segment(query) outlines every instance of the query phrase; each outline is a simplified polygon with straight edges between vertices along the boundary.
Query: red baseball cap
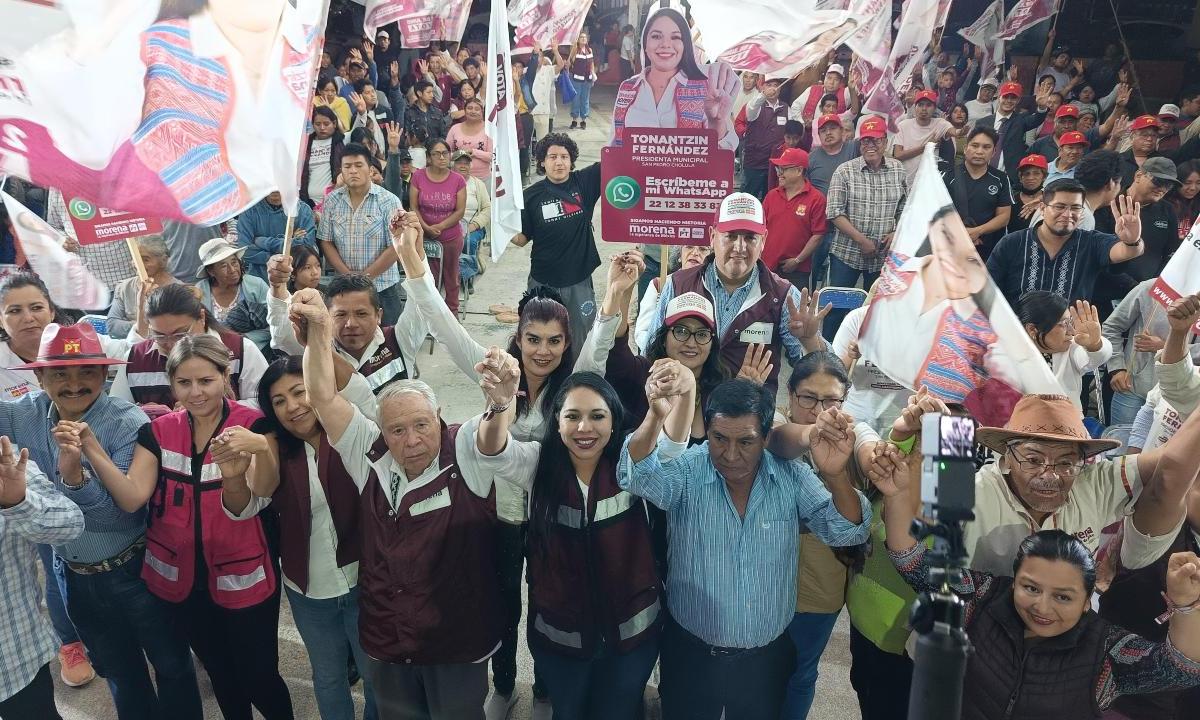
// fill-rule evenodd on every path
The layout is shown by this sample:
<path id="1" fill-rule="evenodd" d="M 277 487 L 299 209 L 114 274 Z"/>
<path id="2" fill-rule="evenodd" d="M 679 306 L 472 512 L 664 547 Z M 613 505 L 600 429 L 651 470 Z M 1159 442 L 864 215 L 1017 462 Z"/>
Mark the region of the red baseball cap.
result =
<path id="1" fill-rule="evenodd" d="M 1090 144 L 1083 133 L 1074 131 L 1064 133 L 1056 139 L 1058 146 L 1074 145 L 1079 144 L 1086 145 Z"/>
<path id="2" fill-rule="evenodd" d="M 107 356 L 95 330 L 89 323 L 83 322 L 73 325 L 61 325 L 51 322 L 43 330 L 38 355 L 35 361 L 16 366 L 10 369 L 34 369 L 50 367 L 96 365 L 103 366 L 128 364 L 125 360 L 112 359 Z"/>
<path id="3" fill-rule="evenodd" d="M 929 90 L 922 90 L 916 94 L 914 104 L 923 100 L 928 101 L 936 105 L 938 97 L 936 92 Z"/>
<path id="4" fill-rule="evenodd" d="M 1076 106 L 1069 104 L 1064 104 L 1059 107 L 1055 113 L 1055 119 L 1067 117 L 1078 118 L 1079 116 L 1079 111 Z"/>
<path id="5" fill-rule="evenodd" d="M 1131 131 L 1135 131 L 1147 128 L 1159 129 L 1159 120 L 1153 115 L 1143 115 L 1138 117 L 1131 123 L 1130 128 Z"/>
<path id="6" fill-rule="evenodd" d="M 1048 163 L 1045 157 L 1040 154 L 1030 154 L 1022 159 L 1018 165 L 1018 170 L 1028 167 L 1036 167 L 1048 172 Z"/>
<path id="7" fill-rule="evenodd" d="M 1000 96 L 1002 97 L 1008 95 L 1015 95 L 1019 97 L 1023 94 L 1023 89 L 1019 82 L 1005 82 L 1000 87 Z"/>
<path id="8" fill-rule="evenodd" d="M 725 233 L 737 231 L 745 231 L 761 234 L 765 233 L 766 229 L 762 204 L 754 195 L 742 192 L 736 192 L 727 196 L 721 203 L 715 228 L 720 232 Z"/>
<path id="9" fill-rule="evenodd" d="M 816 126 L 818 130 L 819 130 L 828 124 L 834 124 L 841 125 L 841 118 L 839 115 L 832 113 L 828 113 L 821 116 L 818 120 Z"/>
<path id="10" fill-rule="evenodd" d="M 770 164 L 780 167 L 796 167 L 807 168 L 809 164 L 809 154 L 801 148 L 787 148 L 780 157 L 771 159 Z"/>
<path id="11" fill-rule="evenodd" d="M 887 125 L 883 118 L 876 116 L 872 116 L 862 122 L 859 128 L 858 135 L 859 138 L 883 138 L 887 136 Z"/>

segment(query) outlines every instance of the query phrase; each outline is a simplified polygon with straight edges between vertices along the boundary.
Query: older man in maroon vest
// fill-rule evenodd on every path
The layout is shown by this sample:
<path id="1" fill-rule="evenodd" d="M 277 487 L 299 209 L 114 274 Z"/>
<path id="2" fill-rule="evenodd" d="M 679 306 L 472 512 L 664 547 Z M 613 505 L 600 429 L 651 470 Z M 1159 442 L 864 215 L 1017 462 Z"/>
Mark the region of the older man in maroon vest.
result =
<path id="1" fill-rule="evenodd" d="M 359 633 L 362 645 L 370 659 L 364 675 L 371 680 L 381 717 L 422 717 L 436 720 L 480 717 L 488 689 L 486 660 L 499 647 L 501 630 L 494 542 L 496 527 L 495 502 L 492 490 L 494 471 L 475 446 L 478 417 L 461 427 L 442 423 L 433 391 L 421 381 L 396 380 L 378 394 L 378 423 L 335 393 L 331 318 L 318 291 L 306 288 L 293 295 L 290 316 L 307 327 L 308 342 L 304 357 L 305 386 L 310 403 L 361 495 L 359 527 L 361 540 Z"/>
<path id="2" fill-rule="evenodd" d="M 829 307 L 819 310 L 815 299 L 807 290 L 799 291 L 790 283 L 770 270 L 760 259 L 766 241 L 766 227 L 761 203 L 752 195 L 740 192 L 729 195 L 722 202 L 715 227 L 711 231 L 711 242 L 714 252 L 701 266 L 679 270 L 668 278 L 661 292 L 656 317 L 652 324 L 651 333 L 663 324 L 667 306 L 676 295 L 694 291 L 709 300 L 715 311 L 722 359 L 731 376 L 737 374 L 751 344 L 769 346 L 773 368 L 764 386 L 772 393 L 776 393 L 782 358 L 794 365 L 805 353 L 826 349 L 826 344 L 818 331 Z"/>

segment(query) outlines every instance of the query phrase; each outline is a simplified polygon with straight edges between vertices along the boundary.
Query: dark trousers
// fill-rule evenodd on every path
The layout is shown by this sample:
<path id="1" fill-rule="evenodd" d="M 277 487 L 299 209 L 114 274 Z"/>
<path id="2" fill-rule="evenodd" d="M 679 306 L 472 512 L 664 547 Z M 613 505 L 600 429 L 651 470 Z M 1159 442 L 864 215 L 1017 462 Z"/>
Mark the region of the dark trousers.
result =
<path id="1" fill-rule="evenodd" d="M 753 195 L 761 201 L 764 197 L 767 190 L 767 176 L 770 169 L 759 169 L 744 167 L 743 174 L 742 191 Z"/>
<path id="2" fill-rule="evenodd" d="M 661 643 L 661 679 L 660 690 L 664 720 L 716 720 L 724 715 L 724 720 L 778 720 L 782 710 L 787 684 L 795 665 L 794 646 L 785 632 L 765 646 L 732 654 L 714 654 L 702 641 L 670 620 Z"/>
<path id="3" fill-rule="evenodd" d="M 138 556 L 112 571 L 87 575 L 75 573 L 58 558 L 55 567 L 65 580 L 67 607 L 97 672 L 106 678 L 120 720 L 149 720 L 156 718 L 200 719 L 204 715 L 188 642 L 179 625 L 173 622 L 169 605 L 150 593 L 141 578 L 142 558 Z M 155 671 L 153 684 L 146 666 L 148 658 Z"/>
<path id="4" fill-rule="evenodd" d="M 34 718 L 41 720 L 62 720 L 54 702 L 53 685 L 48 664 L 41 668 L 29 685 L 10 697 L 0 702 L 0 720 L 30 720 Z"/>
<path id="5" fill-rule="evenodd" d="M 852 624 L 850 632 L 850 648 L 852 659 L 850 675 L 851 683 L 858 697 L 862 720 L 907 720 L 910 689 L 914 662 L 906 655 L 898 655 L 883 651 L 855 629 Z"/>
<path id="6" fill-rule="evenodd" d="M 266 720 L 292 720 L 294 716 L 289 691 L 278 671 L 278 627 L 282 578 L 270 599 L 252 607 L 236 610 L 225 609 L 215 604 L 205 590 L 195 592 L 183 602 L 172 606 L 175 621 L 184 631 L 192 648 L 209 675 L 224 720 L 252 720 L 252 707 L 258 710 Z"/>
<path id="7" fill-rule="evenodd" d="M 518 525 L 500 521 L 497 531 L 497 564 L 500 587 L 500 600 L 503 610 L 504 629 L 500 649 L 491 657 L 491 667 L 493 675 L 493 686 L 497 694 L 508 697 L 514 692 L 517 669 L 516 662 L 519 641 L 518 632 L 522 611 L 522 598 L 526 524 Z M 546 698 L 546 692 L 535 664 L 533 691 L 536 698 Z"/>
<path id="8" fill-rule="evenodd" d="M 574 658 L 531 645 L 531 652 L 548 688 L 555 720 L 640 720 L 643 712 L 645 687 L 658 657 L 658 638 L 651 638 L 624 655 L 608 649 L 597 657 L 588 659 Z"/>
<path id="9" fill-rule="evenodd" d="M 417 666 L 384 662 L 371 658 L 363 672 L 374 688 L 380 720 L 482 720 L 484 703 L 487 697 L 487 663 L 471 663 Z"/>

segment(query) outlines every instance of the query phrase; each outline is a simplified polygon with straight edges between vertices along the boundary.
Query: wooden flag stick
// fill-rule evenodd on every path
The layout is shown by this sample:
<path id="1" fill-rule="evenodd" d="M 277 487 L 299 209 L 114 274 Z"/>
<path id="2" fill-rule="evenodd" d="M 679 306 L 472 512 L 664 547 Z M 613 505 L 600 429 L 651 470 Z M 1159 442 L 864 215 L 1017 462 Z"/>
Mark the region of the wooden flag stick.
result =
<path id="1" fill-rule="evenodd" d="M 131 237 L 125 240 L 133 262 L 140 280 L 144 282 L 148 279 L 148 274 L 140 254 L 140 250 L 135 238 Z"/>
<path id="2" fill-rule="evenodd" d="M 669 272 L 669 266 L 670 246 L 666 245 L 660 245 L 660 272 L 659 276 L 660 280 L 660 293 L 662 287 L 665 287 L 665 283 Z"/>
<path id="3" fill-rule="evenodd" d="M 292 238 L 295 218 L 295 214 L 289 214 L 286 221 L 284 242 L 281 252 L 282 255 L 290 259 L 290 254 L 292 243 Z"/>

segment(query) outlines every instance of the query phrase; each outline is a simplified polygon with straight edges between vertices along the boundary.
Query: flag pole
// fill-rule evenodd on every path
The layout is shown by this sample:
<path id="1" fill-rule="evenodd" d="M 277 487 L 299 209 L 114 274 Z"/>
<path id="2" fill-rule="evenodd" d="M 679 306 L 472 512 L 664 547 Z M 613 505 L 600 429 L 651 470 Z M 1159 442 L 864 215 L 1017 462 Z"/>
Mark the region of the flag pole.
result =
<path id="1" fill-rule="evenodd" d="M 281 252 L 283 256 L 290 258 L 290 254 L 292 243 L 292 238 L 295 218 L 294 214 L 289 213 L 286 221 L 284 237 L 284 241 Z"/>
<path id="2" fill-rule="evenodd" d="M 138 276 L 140 281 L 144 282 L 149 279 L 148 274 L 143 261 L 140 255 L 140 250 L 134 237 L 125 238 L 126 245 L 129 251 Z"/>
<path id="3" fill-rule="evenodd" d="M 1109 4 L 1112 11 L 1115 24 L 1125 57 L 1129 65 L 1129 69 L 1133 80 L 1133 88 L 1137 93 L 1144 110 L 1146 110 L 1145 105 L 1145 101 L 1137 75 L 1134 61 L 1123 32 L 1116 7 L 1113 0 L 1109 0 Z"/>

